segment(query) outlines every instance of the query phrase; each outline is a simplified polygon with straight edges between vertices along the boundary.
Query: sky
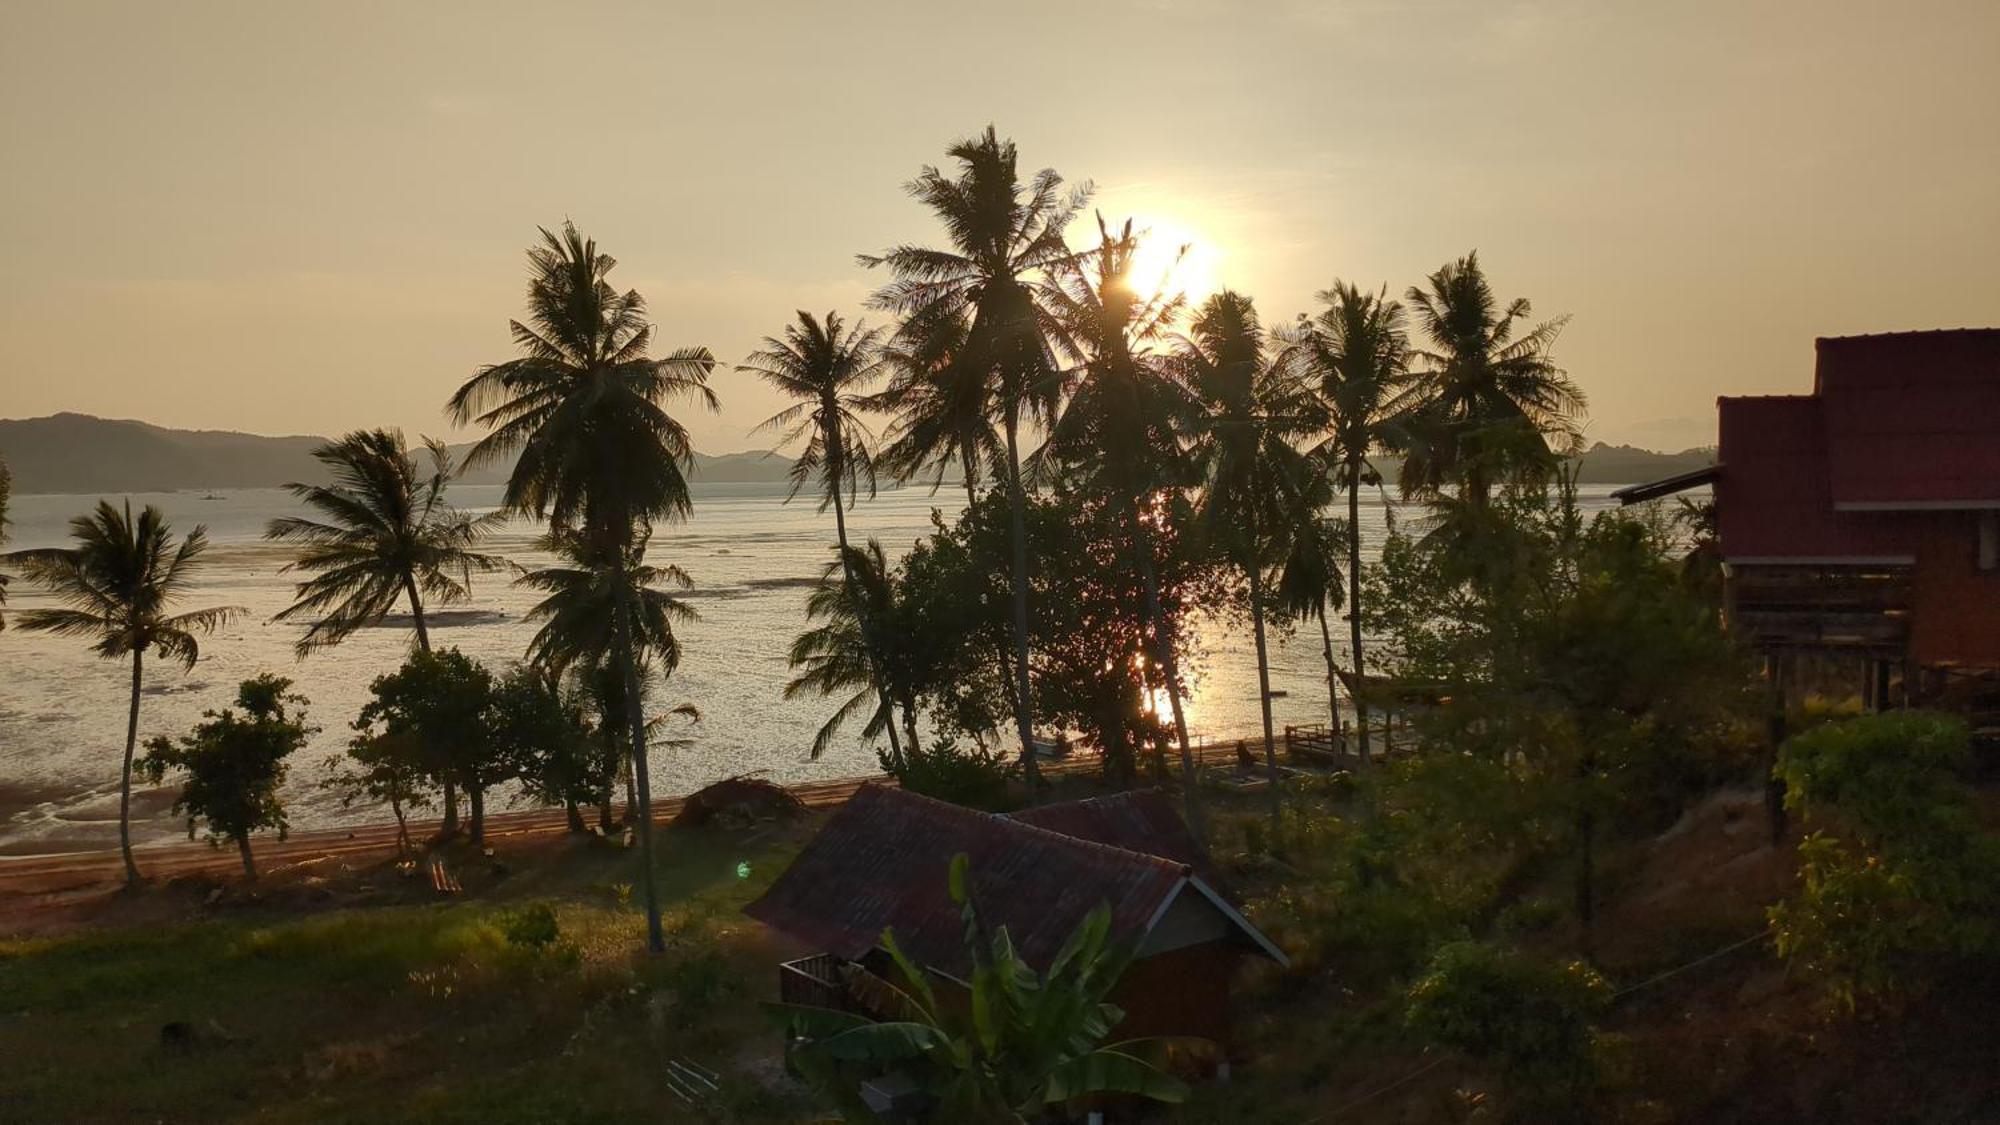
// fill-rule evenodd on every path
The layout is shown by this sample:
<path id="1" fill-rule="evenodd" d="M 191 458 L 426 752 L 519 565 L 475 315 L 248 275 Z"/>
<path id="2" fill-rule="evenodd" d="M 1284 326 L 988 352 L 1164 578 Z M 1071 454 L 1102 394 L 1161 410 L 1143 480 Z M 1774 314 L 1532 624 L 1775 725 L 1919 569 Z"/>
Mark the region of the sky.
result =
<path id="1" fill-rule="evenodd" d="M 717 453 L 769 445 L 752 427 L 782 404 L 732 365 L 802 308 L 857 316 L 880 281 L 854 255 L 939 234 L 900 186 L 953 142 L 992 124 L 1019 143 L 1023 163 L 1096 184 L 1095 207 L 1190 249 L 1187 285 L 1250 293 L 1269 324 L 1291 320 L 1337 277 L 1398 292 L 1474 248 L 1501 296 L 1531 298 L 1536 318 L 1570 315 L 1555 355 L 1590 397 L 1589 437 L 1673 449 L 1712 442 L 1715 396 L 1809 390 L 1815 336 L 2000 324 L 2000 2 L 1466 2 L 1147 0 L 957 3 L 104 3 L 0 1 L 0 418 L 76 411 L 182 427 L 321 434 L 380 424 L 456 438 L 440 406 L 480 365 L 509 359 L 535 228 L 571 219 L 621 262 L 612 279 L 648 297 L 662 348 L 701 344 L 718 354 L 719 413 L 687 415 L 698 449 Z"/>

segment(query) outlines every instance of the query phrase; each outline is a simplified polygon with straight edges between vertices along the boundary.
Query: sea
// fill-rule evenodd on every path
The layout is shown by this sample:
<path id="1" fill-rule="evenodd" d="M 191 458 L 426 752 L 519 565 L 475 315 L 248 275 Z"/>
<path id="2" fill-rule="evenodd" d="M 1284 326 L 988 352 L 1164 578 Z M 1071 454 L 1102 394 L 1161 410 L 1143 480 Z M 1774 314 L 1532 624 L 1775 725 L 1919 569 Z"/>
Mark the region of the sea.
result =
<path id="1" fill-rule="evenodd" d="M 649 762 L 656 792 L 681 795 L 731 775 L 755 774 L 784 784 L 875 772 L 875 748 L 848 734 L 816 760 L 809 753 L 814 734 L 838 701 L 784 697 L 787 646 L 805 625 L 806 590 L 832 556 L 833 520 L 807 497 L 787 503 L 782 483 L 714 484 L 699 487 L 691 519 L 656 531 L 649 559 L 681 565 L 696 585 L 687 597 L 701 617 L 681 630 L 684 660 L 653 702 L 657 708 L 693 702 L 703 714 L 681 747 L 653 749 Z M 239 681 L 266 671 L 290 677 L 318 731 L 291 763 L 284 794 L 294 830 L 382 820 L 385 810 L 343 803 L 320 785 L 326 760 L 343 752 L 372 678 L 397 667 L 414 639 L 407 618 L 395 618 L 300 660 L 292 651 L 302 627 L 271 619 L 290 603 L 298 575 L 284 573 L 289 550 L 261 539 L 268 520 L 302 512 L 282 489 L 138 494 L 108 498 L 161 508 L 177 533 L 205 526 L 212 545 L 179 608 L 232 605 L 244 611 L 202 643 L 193 669 L 153 658 L 145 664 L 139 738 L 185 733 L 207 710 L 229 706 Z M 129 696 L 129 663 L 95 657 L 84 640 L 28 632 L 11 624 L 0 632 L 0 855 L 40 854 L 115 845 L 116 793 Z M 1260 730 L 1254 642 L 1247 623 L 1219 619 L 1203 623 L 1186 711 L 1195 736 L 1225 740 Z M 501 668 L 519 660 L 535 626 L 523 618 L 536 597 L 503 574 L 477 578 L 468 602 L 431 609 L 432 641 Z M 1317 624 L 1271 633 L 1271 676 L 1277 725 L 1325 723 L 1329 714 L 1326 671 Z M 894 557 L 931 532 L 934 508 L 953 519 L 960 508 L 949 493 L 904 487 L 859 502 L 848 519 L 852 539 L 877 538 Z M 8 550 L 63 545 L 71 518 L 95 505 L 96 496 L 17 495 L 11 502 Z M 186 823 L 169 815 L 172 791 L 139 785 L 135 805 L 135 843 L 185 838 Z M 1362 505 L 1363 552 L 1374 558 L 1393 519 L 1406 528 L 1423 519 L 1423 508 L 1372 496 Z M 537 529 L 523 522 L 508 525 L 491 539 L 489 549 L 530 567 L 547 560 L 533 548 Z M 455 505 L 475 513 L 498 506 L 499 486 L 462 485 L 452 491 Z M 8 615 L 51 603 L 18 578 L 8 590 Z M 1610 507 L 1612 484 L 1583 489 L 1586 510 Z M 1335 658 L 1347 666 L 1346 622 L 1335 620 Z M 519 796 L 501 793 L 488 806 L 504 810 Z"/>

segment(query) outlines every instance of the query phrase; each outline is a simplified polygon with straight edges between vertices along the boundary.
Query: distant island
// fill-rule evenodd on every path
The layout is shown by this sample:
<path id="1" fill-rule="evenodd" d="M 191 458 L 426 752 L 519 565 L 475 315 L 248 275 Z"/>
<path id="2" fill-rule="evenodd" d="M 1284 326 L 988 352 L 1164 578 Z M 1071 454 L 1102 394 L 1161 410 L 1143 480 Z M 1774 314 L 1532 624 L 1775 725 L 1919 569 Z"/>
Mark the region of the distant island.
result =
<path id="1" fill-rule="evenodd" d="M 75 413 L 60 413 L 51 416 L 18 420 L 0 419 L 0 454 L 11 469 L 16 493 L 105 493 L 278 487 L 293 481 L 319 482 L 326 476 L 309 452 L 326 438 L 306 435 L 268 436 L 226 431 L 172 429 L 134 420 L 116 420 Z M 694 483 L 757 483 L 784 481 L 792 459 L 757 450 L 720 455 L 695 454 Z M 474 469 L 461 477 L 466 484 L 503 484 L 509 466 L 495 463 Z M 455 457 L 462 457 L 470 443 L 451 447 Z"/>
<path id="2" fill-rule="evenodd" d="M 111 420 L 72 412 L 43 417 L 0 421 L 0 454 L 11 468 L 17 493 L 101 493 L 277 487 L 292 481 L 317 481 L 324 477 L 309 451 L 326 439 L 312 435 L 268 436 L 226 431 L 172 429 L 134 420 Z M 1581 483 L 1631 485 L 1705 467 L 1715 459 L 1712 447 L 1666 453 L 1598 442 L 1582 456 Z M 778 482 L 785 479 L 792 460 L 757 450 L 720 455 L 695 454 L 694 484 Z M 473 469 L 462 478 L 468 484 L 502 484 L 507 466 L 495 464 Z M 454 446 L 454 455 L 462 455 L 466 446 Z"/>

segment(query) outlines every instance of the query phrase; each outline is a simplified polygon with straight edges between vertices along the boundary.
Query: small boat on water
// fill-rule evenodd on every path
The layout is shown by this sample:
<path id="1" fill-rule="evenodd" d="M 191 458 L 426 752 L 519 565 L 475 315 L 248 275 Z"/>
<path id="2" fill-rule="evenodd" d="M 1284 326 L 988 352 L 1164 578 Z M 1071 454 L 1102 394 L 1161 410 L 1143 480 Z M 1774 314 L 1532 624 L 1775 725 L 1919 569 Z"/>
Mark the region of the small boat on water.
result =
<path id="1" fill-rule="evenodd" d="M 220 501 L 226 499 L 226 497 L 212 492 L 207 492 L 199 498 L 205 501 Z"/>

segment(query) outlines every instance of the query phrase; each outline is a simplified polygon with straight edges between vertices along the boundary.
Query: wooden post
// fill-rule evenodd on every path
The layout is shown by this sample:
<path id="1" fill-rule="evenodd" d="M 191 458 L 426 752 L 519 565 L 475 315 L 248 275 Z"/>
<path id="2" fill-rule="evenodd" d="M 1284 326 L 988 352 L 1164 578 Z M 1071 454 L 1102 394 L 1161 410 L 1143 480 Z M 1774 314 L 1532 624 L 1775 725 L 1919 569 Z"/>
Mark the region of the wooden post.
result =
<path id="1" fill-rule="evenodd" d="M 1786 812 L 1784 807 L 1785 785 L 1775 774 L 1777 755 L 1786 738 L 1787 716 L 1786 663 L 1782 653 L 1775 653 L 1767 658 L 1767 675 L 1771 688 L 1771 706 L 1768 725 L 1772 772 L 1768 773 L 1765 782 L 1765 801 L 1772 847 L 1781 845 L 1786 827 Z"/>

